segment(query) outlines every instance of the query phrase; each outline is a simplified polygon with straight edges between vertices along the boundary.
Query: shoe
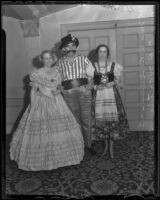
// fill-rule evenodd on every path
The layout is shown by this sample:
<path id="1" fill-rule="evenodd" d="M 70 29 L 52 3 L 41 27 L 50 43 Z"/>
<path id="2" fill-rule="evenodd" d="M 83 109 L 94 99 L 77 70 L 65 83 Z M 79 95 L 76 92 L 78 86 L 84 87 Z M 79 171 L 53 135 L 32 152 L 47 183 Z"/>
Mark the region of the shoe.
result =
<path id="1" fill-rule="evenodd" d="M 97 155 L 98 155 L 102 154 L 104 149 L 104 145 L 102 141 L 96 141 L 92 146 L 92 148 Z"/>
<path id="2" fill-rule="evenodd" d="M 106 153 L 101 154 L 101 156 L 100 157 L 108 160 L 110 157 L 109 153 L 108 152 Z"/>
<path id="3" fill-rule="evenodd" d="M 96 153 L 93 148 L 88 148 L 88 150 L 91 155 L 95 155 Z"/>
<path id="4" fill-rule="evenodd" d="M 89 155 L 95 155 L 97 153 L 91 148 L 87 148 L 89 147 L 85 148 L 85 153 Z"/>

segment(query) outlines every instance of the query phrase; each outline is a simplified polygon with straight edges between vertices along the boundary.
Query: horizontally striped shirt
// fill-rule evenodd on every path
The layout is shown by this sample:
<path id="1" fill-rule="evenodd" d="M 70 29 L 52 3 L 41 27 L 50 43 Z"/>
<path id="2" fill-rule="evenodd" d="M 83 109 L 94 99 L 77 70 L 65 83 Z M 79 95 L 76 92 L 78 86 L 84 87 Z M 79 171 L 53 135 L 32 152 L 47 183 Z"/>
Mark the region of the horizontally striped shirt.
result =
<path id="1" fill-rule="evenodd" d="M 63 81 L 68 80 L 70 80 L 80 78 L 88 78 L 88 76 L 93 77 L 94 71 L 94 67 L 93 67 L 91 62 L 90 61 L 87 57 L 79 55 L 77 55 L 74 59 L 74 60 L 73 64 L 70 64 L 66 57 L 61 58 L 58 62 L 58 66 L 60 69 Z"/>

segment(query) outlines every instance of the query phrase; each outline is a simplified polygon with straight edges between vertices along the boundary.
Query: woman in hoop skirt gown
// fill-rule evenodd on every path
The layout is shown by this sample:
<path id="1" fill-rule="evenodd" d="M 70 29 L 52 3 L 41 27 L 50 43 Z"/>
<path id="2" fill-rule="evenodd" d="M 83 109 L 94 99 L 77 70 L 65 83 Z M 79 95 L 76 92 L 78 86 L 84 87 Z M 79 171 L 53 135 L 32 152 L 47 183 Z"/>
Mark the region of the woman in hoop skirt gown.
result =
<path id="1" fill-rule="evenodd" d="M 52 55 L 50 51 L 45 51 L 41 53 L 41 58 L 43 63 L 43 67 L 39 69 L 34 71 L 30 74 L 31 84 L 33 86 L 31 92 L 31 102 L 27 108 L 20 121 L 18 127 L 13 136 L 10 145 L 10 158 L 17 162 L 19 168 L 28 171 L 50 170 L 65 166 L 74 165 L 78 164 L 82 161 L 84 154 L 84 144 L 83 137 L 81 133 L 80 128 L 73 115 L 63 98 L 59 89 L 58 88 L 61 83 L 61 79 L 60 74 L 56 66 L 52 67 L 53 63 Z"/>

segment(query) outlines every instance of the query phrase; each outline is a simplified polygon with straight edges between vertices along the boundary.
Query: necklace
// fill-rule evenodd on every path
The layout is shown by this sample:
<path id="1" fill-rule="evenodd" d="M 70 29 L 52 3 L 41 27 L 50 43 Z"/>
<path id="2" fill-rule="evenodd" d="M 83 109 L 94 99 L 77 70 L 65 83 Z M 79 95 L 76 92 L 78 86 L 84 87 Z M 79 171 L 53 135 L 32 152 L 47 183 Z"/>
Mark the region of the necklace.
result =
<path id="1" fill-rule="evenodd" d="M 107 72 L 107 64 L 108 64 L 106 59 L 104 66 L 100 66 L 99 60 L 98 63 L 97 62 L 98 65 L 98 69 L 100 73 L 100 69 L 104 69 L 105 67 L 105 75 Z"/>
<path id="2" fill-rule="evenodd" d="M 100 80 L 104 83 L 108 83 L 108 80 L 107 69 L 109 65 L 109 61 L 108 63 L 106 59 L 105 64 L 102 68 L 99 63 L 98 61 L 98 69 L 100 73 L 100 68 L 103 69 L 104 69 L 104 73 L 102 73 L 102 80 Z"/>

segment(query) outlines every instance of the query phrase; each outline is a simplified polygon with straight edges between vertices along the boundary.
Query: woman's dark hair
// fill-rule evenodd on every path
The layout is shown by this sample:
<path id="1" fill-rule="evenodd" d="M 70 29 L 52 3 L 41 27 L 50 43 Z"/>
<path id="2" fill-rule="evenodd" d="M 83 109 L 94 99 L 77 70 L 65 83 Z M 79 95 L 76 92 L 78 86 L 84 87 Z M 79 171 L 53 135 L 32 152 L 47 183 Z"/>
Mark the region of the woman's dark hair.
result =
<path id="1" fill-rule="evenodd" d="M 99 50 L 101 47 L 105 47 L 107 50 L 107 59 L 110 55 L 110 51 L 108 46 L 104 44 L 100 44 L 96 49 L 96 51 L 95 51 L 97 59 L 98 59 L 98 54 Z"/>

